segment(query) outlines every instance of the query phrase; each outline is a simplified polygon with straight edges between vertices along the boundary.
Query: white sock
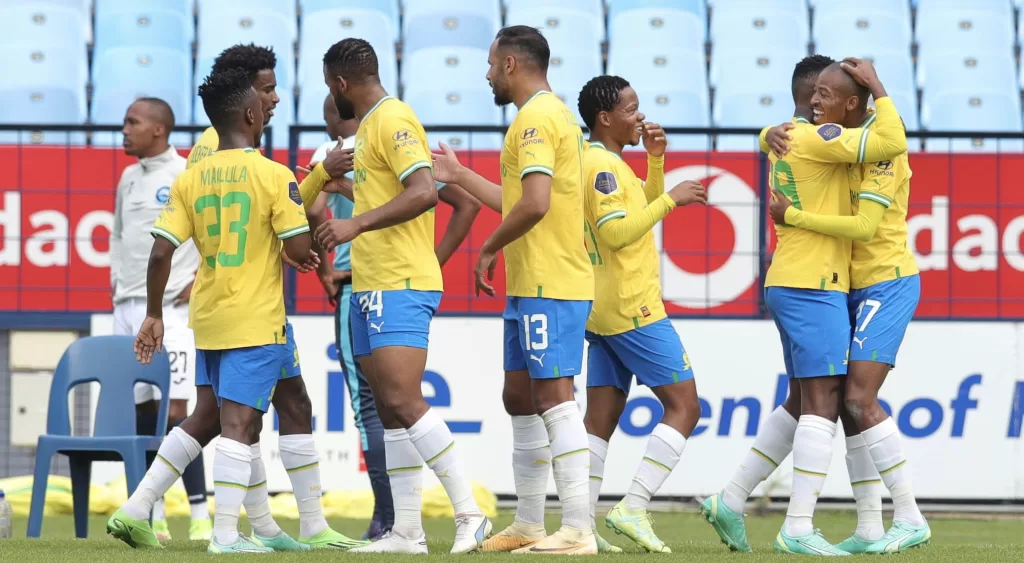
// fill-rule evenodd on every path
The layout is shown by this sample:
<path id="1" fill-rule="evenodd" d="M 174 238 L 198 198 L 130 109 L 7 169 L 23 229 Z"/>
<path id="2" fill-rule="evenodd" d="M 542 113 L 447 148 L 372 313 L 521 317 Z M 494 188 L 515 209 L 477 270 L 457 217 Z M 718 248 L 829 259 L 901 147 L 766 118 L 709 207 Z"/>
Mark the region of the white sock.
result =
<path id="1" fill-rule="evenodd" d="M 300 522 L 300 537 L 308 538 L 316 535 L 329 527 L 323 513 L 321 498 L 322 492 L 318 454 L 313 436 L 309 434 L 279 436 L 279 448 L 282 462 L 288 474 L 296 500 Z"/>
<path id="2" fill-rule="evenodd" d="M 543 525 L 547 490 L 551 468 L 551 450 L 547 430 L 543 420 L 539 415 L 511 416 L 513 432 L 513 470 L 517 500 L 515 519 L 527 524 Z"/>
<path id="3" fill-rule="evenodd" d="M 590 476 L 589 480 L 590 502 L 590 513 L 591 525 L 596 528 L 596 504 L 598 503 L 601 487 L 603 483 L 603 476 L 608 447 L 608 442 L 594 435 L 588 435 L 588 439 L 590 454 Z"/>
<path id="4" fill-rule="evenodd" d="M 832 441 L 838 428 L 836 423 L 815 415 L 801 415 L 794 437 L 794 467 L 792 493 L 784 525 L 786 533 L 792 537 L 801 537 L 813 533 L 813 517 L 815 505 L 825 481 L 832 456 Z"/>
<path id="5" fill-rule="evenodd" d="M 658 424 L 650 435 L 644 456 L 635 474 L 625 499 L 627 507 L 632 510 L 647 510 L 652 496 L 658 491 L 679 461 L 686 443 L 686 438 L 674 428 L 664 424 Z"/>
<path id="6" fill-rule="evenodd" d="M 179 427 L 175 427 L 164 439 L 158 451 L 157 456 L 137 488 L 121 509 L 130 517 L 138 519 L 148 519 L 157 500 L 162 498 L 189 464 L 202 453 L 202 446 Z"/>
<path id="7" fill-rule="evenodd" d="M 855 534 L 864 539 L 871 540 L 879 540 L 885 533 L 882 515 L 882 501 L 881 497 L 883 486 L 878 472 L 871 458 L 866 444 L 861 434 L 846 438 L 846 462 L 857 510 L 858 522 Z"/>
<path id="8" fill-rule="evenodd" d="M 203 501 L 199 503 L 190 504 L 191 512 L 191 521 L 202 520 L 209 520 L 210 518 L 208 505 L 206 501 Z"/>
<path id="9" fill-rule="evenodd" d="M 589 452 L 587 435 L 582 416 L 575 401 L 567 401 L 548 410 L 541 415 L 546 427 L 551 445 L 552 462 L 555 484 L 562 507 L 562 525 L 583 530 L 590 530 L 589 505 Z"/>
<path id="10" fill-rule="evenodd" d="M 874 427 L 861 432 L 875 466 L 879 473 L 883 482 L 889 491 L 894 505 L 894 521 L 901 521 L 916 526 L 923 526 L 926 521 L 919 509 L 913 494 L 910 473 L 897 426 L 891 416 Z"/>
<path id="11" fill-rule="evenodd" d="M 466 477 L 457 455 L 456 445 L 451 432 L 447 425 L 435 411 L 429 409 L 420 419 L 408 429 L 409 438 L 421 457 L 435 474 L 445 489 L 456 514 L 481 512 L 473 495 L 472 486 Z"/>
<path id="12" fill-rule="evenodd" d="M 747 452 L 732 479 L 724 489 L 722 497 L 724 504 L 733 511 L 742 513 L 745 503 L 754 489 L 771 474 L 793 449 L 793 437 L 797 427 L 797 421 L 780 405 L 770 414 L 757 434 L 752 448 Z"/>
<path id="13" fill-rule="evenodd" d="M 221 436 L 217 441 L 213 472 L 215 496 L 214 538 L 220 545 L 233 545 L 238 539 L 238 524 L 240 509 L 247 493 L 251 473 L 252 451 L 250 446 Z"/>
<path id="14" fill-rule="evenodd" d="M 264 538 L 272 538 L 281 534 L 282 530 L 273 518 L 269 504 L 266 470 L 261 455 L 260 443 L 251 446 L 251 452 L 252 456 L 248 490 L 245 496 L 244 501 L 247 517 L 252 527 L 254 534 Z"/>
<path id="15" fill-rule="evenodd" d="M 165 501 L 161 496 L 154 504 L 152 511 L 152 518 L 154 521 L 159 520 L 165 520 Z"/>
<path id="16" fill-rule="evenodd" d="M 422 507 L 422 467 L 423 461 L 410 439 L 406 429 L 385 429 L 384 436 L 387 470 L 391 487 L 395 514 L 394 530 L 402 536 L 408 538 L 421 538 L 423 534 L 421 511 Z"/>

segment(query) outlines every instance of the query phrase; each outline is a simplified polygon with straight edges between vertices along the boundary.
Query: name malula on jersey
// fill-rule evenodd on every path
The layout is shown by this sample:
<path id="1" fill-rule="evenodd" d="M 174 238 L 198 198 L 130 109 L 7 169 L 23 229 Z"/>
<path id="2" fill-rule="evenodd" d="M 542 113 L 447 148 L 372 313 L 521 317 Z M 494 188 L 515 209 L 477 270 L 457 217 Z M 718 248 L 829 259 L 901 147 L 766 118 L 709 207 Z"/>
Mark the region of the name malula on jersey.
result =
<path id="1" fill-rule="evenodd" d="M 203 171 L 200 178 L 202 185 L 209 185 L 229 183 L 242 183 L 248 181 L 248 175 L 247 166 L 237 166 L 221 167 L 211 168 Z"/>

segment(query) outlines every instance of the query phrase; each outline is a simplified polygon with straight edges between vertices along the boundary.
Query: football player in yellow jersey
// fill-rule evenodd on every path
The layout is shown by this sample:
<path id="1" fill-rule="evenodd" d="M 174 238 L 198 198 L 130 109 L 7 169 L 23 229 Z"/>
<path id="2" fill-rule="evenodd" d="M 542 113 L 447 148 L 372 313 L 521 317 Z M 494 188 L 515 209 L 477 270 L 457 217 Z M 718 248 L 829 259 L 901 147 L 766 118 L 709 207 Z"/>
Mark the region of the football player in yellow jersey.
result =
<path id="1" fill-rule="evenodd" d="M 317 451 L 312 433 L 312 405 L 302 378 L 292 326 L 286 321 L 285 326 L 289 353 L 294 359 L 282 373 L 272 401 L 279 423 L 279 446 L 282 463 L 286 469 L 299 506 L 300 522 L 299 542 L 317 548 L 346 549 L 366 544 L 348 537 L 330 528 L 323 514 L 321 500 L 321 485 Z M 272 49 L 251 44 L 238 44 L 225 50 L 214 60 L 213 73 L 239 68 L 248 74 L 253 88 L 258 94 L 263 112 L 263 125 L 267 126 L 280 99 L 276 92 L 276 56 Z M 295 547 L 292 540 L 280 530 L 265 506 L 267 490 L 265 486 L 249 489 L 245 504 L 254 535 L 264 543 L 280 551 Z M 217 404 L 209 382 L 201 376 L 197 379 L 197 400 L 193 414 L 183 428 L 203 446 L 219 434 Z M 351 153 L 338 151 L 309 174 L 298 187 L 307 209 L 333 173 L 339 177 L 351 169 Z M 219 137 L 215 127 L 208 127 L 190 152 L 186 169 L 190 169 L 215 152 L 219 143 Z M 285 263 L 304 273 L 316 267 L 315 253 L 301 263 L 292 261 L 284 250 L 279 254 Z"/>
<path id="2" fill-rule="evenodd" d="M 706 202 L 706 193 L 700 182 L 684 181 L 666 193 L 664 183 L 665 132 L 656 124 L 644 122 L 636 93 L 625 79 L 615 76 L 599 76 L 589 81 L 579 94 L 578 111 L 591 131 L 589 146 L 584 154 L 586 238 L 595 275 L 596 291 L 594 306 L 587 323 L 587 407 L 585 423 L 589 436 L 590 462 L 590 512 L 593 520 L 602 482 L 609 441 L 622 414 L 634 374 L 640 384 L 650 387 L 664 406 L 664 415 L 653 431 L 627 495 L 605 516 L 606 525 L 651 552 L 672 552 L 654 532 L 647 509 L 651 499 L 674 469 L 701 413 L 690 362 L 677 333 L 666 314 L 662 298 L 658 254 L 652 228 L 677 206 Z M 624 145 L 636 146 L 642 140 L 648 152 L 647 182 L 641 181 L 621 156 Z"/>
<path id="3" fill-rule="evenodd" d="M 460 166 L 452 150 L 443 145 L 436 172 L 439 180 L 459 184 L 487 206 L 501 213 L 504 220 L 482 246 L 475 270 L 477 289 L 494 296 L 494 290 L 487 282 L 495 268 L 497 252 L 504 251 L 508 302 L 504 314 L 504 406 L 513 419 L 513 464 L 518 500 L 515 523 L 484 544 L 483 551 L 512 551 L 571 554 L 596 553 L 597 546 L 588 511 L 588 451 L 586 430 L 574 397 L 573 376 L 581 373 L 586 322 L 594 295 L 593 270 L 583 241 L 584 217 L 582 155 L 585 142 L 574 114 L 552 93 L 546 77 L 550 54 L 547 42 L 537 29 L 526 26 L 512 26 L 501 29 L 490 48 L 488 79 L 498 105 L 516 104 L 519 111 L 507 132 L 501 156 L 501 187 Z M 546 537 L 543 514 L 550 465 L 553 469 L 555 484 L 562 506 L 562 528 Z"/>
<path id="4" fill-rule="evenodd" d="M 848 241 L 785 226 L 777 226 L 779 241 L 766 281 L 765 299 L 781 334 L 787 373 L 798 381 L 784 407 L 774 411 L 725 491 L 704 501 L 701 511 L 730 548 L 749 551 L 742 516 L 743 503 L 760 480 L 765 479 L 792 449 L 795 463 L 793 493 L 784 526 L 776 538 L 776 550 L 809 555 L 847 554 L 813 532 L 813 509 L 831 459 L 831 444 L 840 410 L 839 397 L 845 382 L 850 326 L 846 305 L 850 249 Z M 852 164 L 893 158 L 906 151 L 906 137 L 897 113 L 869 63 L 852 60 L 820 66 L 829 59 L 815 55 L 799 63 L 794 73 L 793 92 L 797 108 L 791 151 L 782 156 L 772 153 L 772 185 L 808 211 L 832 215 L 850 214 L 848 170 Z M 837 124 L 810 124 L 820 100 L 843 105 L 848 111 L 865 110 L 869 94 L 875 97 L 878 114 L 867 118 L 861 128 L 845 128 Z M 875 130 L 865 128 L 877 120 Z"/>
<path id="5" fill-rule="evenodd" d="M 356 134 L 353 191 L 355 206 L 352 218 L 329 220 L 318 227 L 316 238 L 321 247 L 329 251 L 338 245 L 351 241 L 353 355 L 358 358 L 370 384 L 385 431 L 386 459 L 395 510 L 395 522 L 391 533 L 356 552 L 427 554 L 427 546 L 421 520 L 422 465 L 425 460 L 443 485 L 455 509 L 456 533 L 452 554 L 475 551 L 489 534 L 492 526 L 474 500 L 470 483 L 463 471 L 451 432 L 438 413 L 430 408 L 422 396 L 421 384 L 426 362 L 430 322 L 441 300 L 442 282 L 440 267 L 434 251 L 434 214 L 429 212 L 439 201 L 424 130 L 409 105 L 387 94 L 380 82 L 376 53 L 366 40 L 349 38 L 332 45 L 324 55 L 324 77 L 343 120 L 358 117 L 360 121 Z"/>
<path id="6" fill-rule="evenodd" d="M 202 255 L 190 306 L 190 325 L 196 334 L 197 370 L 211 382 L 220 405 L 221 434 L 214 462 L 216 513 L 208 553 L 266 553 L 274 550 L 238 533 L 238 515 L 253 477 L 254 445 L 258 444 L 262 421 L 281 371 L 292 361 L 285 343 L 283 284 L 279 254 L 280 240 L 293 258 L 308 255 L 311 240 L 294 176 L 284 167 L 266 159 L 256 151 L 263 128 L 262 106 L 245 70 L 235 69 L 211 74 L 198 89 L 207 113 L 220 132 L 219 151 L 177 178 L 171 188 L 170 199 L 152 230 L 155 238 L 149 266 L 147 316 L 135 341 L 137 359 L 145 365 L 161 350 L 163 333 L 161 301 L 174 249 L 191 237 Z M 176 477 L 175 467 L 198 443 L 178 442 L 177 447 L 159 450 L 160 470 L 148 472 L 139 489 L 153 492 L 165 476 Z M 108 521 L 108 531 L 133 546 L 138 515 L 129 514 L 126 506 Z"/>
<path id="7" fill-rule="evenodd" d="M 920 298 L 920 279 L 915 259 L 907 244 L 907 218 L 911 172 L 907 155 L 903 154 L 891 160 L 865 164 L 851 170 L 851 187 L 859 205 L 854 216 L 821 215 L 798 209 L 780 192 L 769 207 L 775 222 L 853 241 L 848 305 L 853 332 L 844 396 L 843 426 L 847 437 L 847 462 L 858 508 L 858 527 L 852 536 L 837 546 L 850 553 L 883 553 L 903 550 L 927 543 L 932 533 L 913 496 L 909 470 L 896 423 L 879 404 L 878 392 L 891 368 Z M 865 118 L 860 113 L 847 111 L 833 96 L 830 104 L 819 97 L 815 108 L 819 123 L 857 123 Z M 885 533 L 881 512 L 882 483 L 893 497 L 894 511 L 893 526 Z M 768 133 L 785 152 L 789 146 L 777 127 Z"/>

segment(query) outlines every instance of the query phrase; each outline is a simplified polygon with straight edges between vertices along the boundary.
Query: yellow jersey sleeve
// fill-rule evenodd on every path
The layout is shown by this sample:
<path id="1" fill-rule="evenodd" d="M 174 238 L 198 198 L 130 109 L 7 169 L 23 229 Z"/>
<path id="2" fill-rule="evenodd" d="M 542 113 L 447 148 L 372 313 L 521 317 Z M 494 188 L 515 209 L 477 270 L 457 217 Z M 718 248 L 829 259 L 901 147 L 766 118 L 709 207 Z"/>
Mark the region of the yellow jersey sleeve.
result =
<path id="1" fill-rule="evenodd" d="M 283 240 L 300 234 L 310 232 L 298 184 L 293 174 L 285 169 L 281 169 L 276 174 L 275 185 L 276 189 L 271 216 L 271 221 L 273 229 L 279 239 Z"/>
<path id="2" fill-rule="evenodd" d="M 895 174 L 891 173 L 894 163 L 888 160 L 868 164 L 864 166 L 864 175 L 861 184 L 858 199 L 862 201 L 873 201 L 887 208 L 891 207 L 900 183 Z"/>
<path id="3" fill-rule="evenodd" d="M 167 239 L 177 247 L 193 236 L 193 223 L 190 214 L 185 206 L 184 185 L 187 181 L 183 173 L 176 178 L 171 187 L 169 199 L 150 231 L 155 236 L 160 236 Z"/>
<path id="4" fill-rule="evenodd" d="M 785 220 L 788 225 L 835 237 L 861 241 L 868 241 L 874 236 L 887 208 L 873 200 L 868 200 L 861 204 L 857 216 L 843 216 L 823 215 L 806 212 L 791 206 L 786 210 Z"/>
<path id="5" fill-rule="evenodd" d="M 813 161 L 843 163 L 858 163 L 890 160 L 907 151 L 907 142 L 901 119 L 890 98 L 886 97 L 875 101 L 876 112 L 870 115 L 861 127 L 848 129 L 836 124 L 825 124 L 816 126 L 813 134 L 805 135 L 800 146 L 801 155 Z M 874 124 L 873 130 L 869 129 Z"/>
<path id="6" fill-rule="evenodd" d="M 400 182 L 404 182 L 411 174 L 422 168 L 432 168 L 432 158 L 427 147 L 426 135 L 421 125 L 408 107 L 403 104 L 401 108 L 405 111 L 396 111 L 388 115 L 387 127 L 379 127 L 377 132 L 379 136 L 377 145 L 380 150 L 382 156 Z"/>
<path id="7" fill-rule="evenodd" d="M 643 186 L 646 200 L 649 204 L 665 193 L 664 171 L 665 165 L 665 156 L 659 157 L 648 155 L 647 160 L 648 165 L 647 170 L 647 176 Z"/>
<path id="8" fill-rule="evenodd" d="M 191 168 L 196 164 L 208 156 L 216 151 L 219 145 L 219 136 L 213 127 L 208 127 L 201 135 L 192 148 L 188 156 L 186 166 L 186 170 Z"/>
<path id="9" fill-rule="evenodd" d="M 312 170 L 303 180 L 299 186 L 299 190 L 302 204 L 307 209 L 311 206 L 322 191 L 327 182 L 332 180 L 321 163 L 317 163 Z"/>
<path id="10" fill-rule="evenodd" d="M 528 112 L 515 122 L 519 127 L 517 131 L 513 131 L 516 137 L 516 151 L 521 169 L 520 180 L 530 173 L 538 172 L 554 177 L 556 157 L 555 142 L 559 133 L 549 116 L 542 112 Z"/>
<path id="11" fill-rule="evenodd" d="M 771 149 L 767 142 L 766 138 L 767 132 L 774 126 L 765 126 L 761 131 L 758 138 L 761 152 L 768 154 L 767 153 L 771 152 Z"/>

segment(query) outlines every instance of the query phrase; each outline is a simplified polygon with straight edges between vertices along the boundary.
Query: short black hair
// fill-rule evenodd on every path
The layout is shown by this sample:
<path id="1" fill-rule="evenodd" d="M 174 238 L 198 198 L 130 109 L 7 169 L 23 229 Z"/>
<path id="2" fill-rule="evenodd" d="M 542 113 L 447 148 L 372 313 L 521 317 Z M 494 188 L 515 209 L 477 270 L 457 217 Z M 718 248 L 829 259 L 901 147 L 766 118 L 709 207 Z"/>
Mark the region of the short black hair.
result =
<path id="1" fill-rule="evenodd" d="M 593 129 L 596 123 L 597 114 L 602 111 L 612 111 L 620 101 L 620 91 L 630 86 L 629 82 L 618 76 L 604 75 L 593 78 L 583 86 L 578 99 L 578 110 L 588 128 Z"/>
<path id="2" fill-rule="evenodd" d="M 243 109 L 252 89 L 251 81 L 248 74 L 244 69 L 236 67 L 219 72 L 212 72 L 198 88 L 198 94 L 202 100 L 204 109 L 212 124 L 216 127 L 226 125 L 232 114 Z"/>
<path id="3" fill-rule="evenodd" d="M 160 98 L 152 97 L 139 97 L 135 102 L 143 102 L 154 106 L 157 110 L 160 121 L 164 124 L 167 129 L 168 133 L 175 127 L 175 116 L 172 108 L 166 101 Z"/>
<path id="4" fill-rule="evenodd" d="M 797 98 L 797 91 L 800 85 L 808 82 L 814 82 L 819 74 L 826 68 L 835 62 L 832 58 L 819 54 L 815 54 L 804 58 L 796 64 L 793 74 L 791 87 L 794 100 Z"/>
<path id="5" fill-rule="evenodd" d="M 362 82 L 371 77 L 379 77 L 378 60 L 373 47 L 365 40 L 357 38 L 346 38 L 334 44 L 328 49 L 323 58 L 323 63 L 331 74 L 338 76 L 343 76 L 346 80 L 354 82 Z"/>
<path id="6" fill-rule="evenodd" d="M 247 45 L 239 44 L 225 49 L 214 61 L 212 73 L 216 73 L 235 68 L 241 68 L 246 72 L 250 82 L 254 80 L 260 71 L 274 70 L 276 66 L 276 56 L 272 48 L 262 47 L 251 43 Z"/>
<path id="7" fill-rule="evenodd" d="M 547 71 L 550 58 L 550 49 L 547 41 L 537 28 L 523 25 L 515 25 L 500 29 L 496 36 L 498 48 L 511 48 L 524 55 L 543 72 Z"/>

